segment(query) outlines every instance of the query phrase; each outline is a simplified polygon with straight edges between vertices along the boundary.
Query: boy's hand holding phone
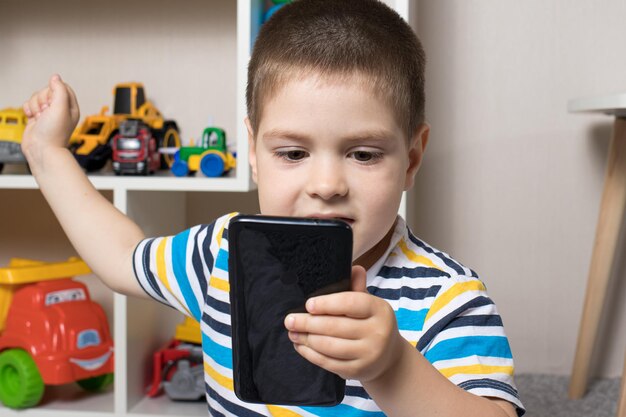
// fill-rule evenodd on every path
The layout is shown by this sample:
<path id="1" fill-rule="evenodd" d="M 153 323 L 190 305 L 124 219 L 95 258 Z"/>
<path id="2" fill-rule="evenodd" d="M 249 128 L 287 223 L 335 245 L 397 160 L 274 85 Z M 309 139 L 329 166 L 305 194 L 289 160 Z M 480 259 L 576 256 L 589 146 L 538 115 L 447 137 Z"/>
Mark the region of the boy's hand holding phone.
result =
<path id="1" fill-rule="evenodd" d="M 352 291 L 324 295 L 309 299 L 306 304 L 307 313 L 289 314 L 285 320 L 285 325 L 289 332 L 289 336 L 299 354 L 311 362 L 346 379 L 356 379 L 363 383 L 371 381 L 381 376 L 391 369 L 403 352 L 402 344 L 406 343 L 399 333 L 394 313 L 390 305 L 385 301 L 368 293 L 366 289 L 366 270 L 360 266 L 353 266 L 352 271 Z"/>
<path id="2" fill-rule="evenodd" d="M 80 117 L 79 107 L 73 90 L 61 80 L 60 76 L 55 74 L 50 78 L 48 86 L 34 93 L 28 101 L 24 103 L 23 109 L 29 120 L 23 135 L 22 149 L 28 160 L 31 170 L 35 173 L 42 168 L 44 154 L 48 156 L 48 152 L 54 152 L 58 149 L 66 149 L 67 142 Z"/>

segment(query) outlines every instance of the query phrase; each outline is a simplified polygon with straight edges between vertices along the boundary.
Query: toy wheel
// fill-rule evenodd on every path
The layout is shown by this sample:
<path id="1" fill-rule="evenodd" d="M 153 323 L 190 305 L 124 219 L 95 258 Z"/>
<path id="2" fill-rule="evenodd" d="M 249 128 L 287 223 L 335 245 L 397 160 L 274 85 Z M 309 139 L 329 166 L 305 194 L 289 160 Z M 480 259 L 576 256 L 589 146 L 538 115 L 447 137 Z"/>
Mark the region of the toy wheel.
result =
<path id="1" fill-rule="evenodd" d="M 149 167 L 150 162 L 149 158 L 146 158 L 144 161 L 144 167 L 141 171 L 140 174 L 144 176 L 148 176 L 150 173 L 150 165 Z"/>
<path id="2" fill-rule="evenodd" d="M 101 391 L 105 389 L 113 383 L 114 378 L 113 373 L 109 373 L 98 376 L 79 380 L 78 379 L 77 383 L 80 387 L 86 391 L 91 392 L 96 392 Z"/>
<path id="3" fill-rule="evenodd" d="M 25 351 L 20 349 L 10 349 L 0 354 L 0 401 L 6 406 L 10 408 L 18 409 L 31 407 L 37 405 L 43 396 L 44 388 L 44 384 L 36 364 L 29 354 Z"/>
<path id="4" fill-rule="evenodd" d="M 112 148 L 108 144 L 98 145 L 94 149 L 89 155 L 74 154 L 79 164 L 83 168 L 88 172 L 93 172 L 102 169 L 111 158 L 112 156 Z"/>
<path id="5" fill-rule="evenodd" d="M 181 143 L 178 131 L 174 127 L 169 127 L 165 132 L 163 136 L 163 140 L 161 142 L 160 147 L 174 147 L 181 148 Z M 167 169 L 172 167 L 174 162 L 173 156 L 169 154 L 162 154 L 162 167 Z"/>
<path id="6" fill-rule="evenodd" d="M 174 175 L 178 177 L 183 177 L 189 175 L 189 167 L 187 162 L 179 160 L 176 160 L 171 167 L 171 170 Z"/>
<path id="7" fill-rule="evenodd" d="M 210 177 L 218 177 L 222 175 L 224 171 L 224 162 L 223 158 L 219 155 L 214 153 L 210 153 L 201 158 L 200 164 L 200 169 L 205 176 Z"/>

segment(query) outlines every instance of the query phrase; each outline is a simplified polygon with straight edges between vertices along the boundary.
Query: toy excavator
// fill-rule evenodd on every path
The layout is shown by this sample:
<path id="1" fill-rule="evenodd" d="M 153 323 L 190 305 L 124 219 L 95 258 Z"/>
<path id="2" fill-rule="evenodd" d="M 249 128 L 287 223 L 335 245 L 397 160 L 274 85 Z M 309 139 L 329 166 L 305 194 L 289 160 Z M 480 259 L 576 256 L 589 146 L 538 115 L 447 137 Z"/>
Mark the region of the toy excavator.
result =
<path id="1" fill-rule="evenodd" d="M 114 100 L 113 114 L 107 114 L 109 107 L 104 105 L 99 114 L 86 117 L 83 123 L 77 126 L 70 139 L 69 147 L 79 163 L 88 172 L 100 170 L 112 156 L 112 139 L 118 133 L 120 124 L 124 121 L 130 119 L 136 119 L 148 126 L 152 135 L 157 139 L 157 147 L 180 147 L 179 128 L 174 120 L 165 120 L 157 108 L 146 98 L 143 84 L 135 82 L 117 84 L 113 90 Z M 163 153 L 161 167 L 169 168 L 173 161 L 173 156 Z"/>

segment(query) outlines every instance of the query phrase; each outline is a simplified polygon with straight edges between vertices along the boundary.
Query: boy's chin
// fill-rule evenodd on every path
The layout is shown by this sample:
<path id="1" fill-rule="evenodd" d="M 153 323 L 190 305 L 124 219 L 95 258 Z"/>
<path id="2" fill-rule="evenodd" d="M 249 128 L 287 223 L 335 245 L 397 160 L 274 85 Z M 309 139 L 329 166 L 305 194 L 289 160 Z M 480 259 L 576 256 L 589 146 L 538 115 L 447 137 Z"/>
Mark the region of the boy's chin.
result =
<path id="1" fill-rule="evenodd" d="M 389 246 L 395 227 L 395 221 L 394 224 L 383 238 L 372 247 L 360 256 L 355 257 L 353 253 L 353 265 L 358 265 L 363 266 L 366 270 L 370 268 L 386 251 Z"/>

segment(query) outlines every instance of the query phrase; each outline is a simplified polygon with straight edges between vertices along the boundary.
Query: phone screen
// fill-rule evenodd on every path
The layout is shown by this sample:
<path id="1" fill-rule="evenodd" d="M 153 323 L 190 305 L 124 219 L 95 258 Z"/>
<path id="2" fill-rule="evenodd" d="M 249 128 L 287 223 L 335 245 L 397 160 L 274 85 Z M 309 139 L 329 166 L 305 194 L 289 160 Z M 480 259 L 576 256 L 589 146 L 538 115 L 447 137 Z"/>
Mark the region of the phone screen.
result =
<path id="1" fill-rule="evenodd" d="M 336 405 L 344 398 L 345 380 L 307 361 L 296 352 L 284 326 L 284 319 L 290 312 L 304 312 L 305 301 L 311 297 L 350 289 L 352 246 L 352 231 L 347 223 L 337 220 L 323 220 L 258 216 L 237 216 L 231 220 L 229 228 L 229 270 L 235 393 L 242 400 L 248 402 L 293 405 Z"/>

